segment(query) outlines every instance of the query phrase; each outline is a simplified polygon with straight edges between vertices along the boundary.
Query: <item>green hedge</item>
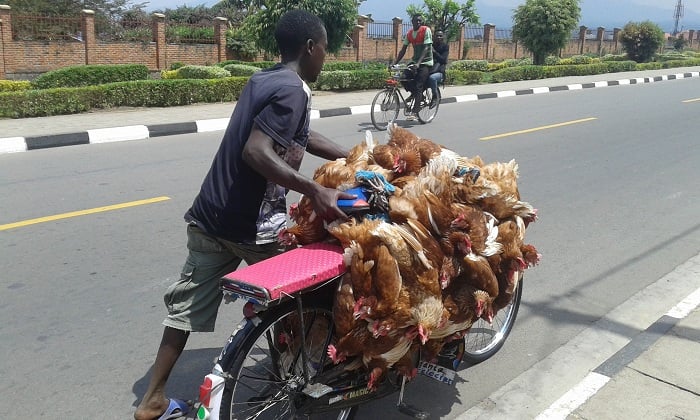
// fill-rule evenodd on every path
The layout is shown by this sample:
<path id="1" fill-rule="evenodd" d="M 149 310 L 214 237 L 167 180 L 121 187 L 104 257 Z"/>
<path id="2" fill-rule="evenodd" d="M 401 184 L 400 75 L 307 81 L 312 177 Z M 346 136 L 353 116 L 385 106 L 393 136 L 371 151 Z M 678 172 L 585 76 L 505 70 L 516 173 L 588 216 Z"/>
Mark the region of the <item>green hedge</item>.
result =
<path id="1" fill-rule="evenodd" d="M 32 87 L 30 81 L 18 81 L 4 80 L 0 80 L 0 92 L 8 92 L 28 90 Z"/>
<path id="2" fill-rule="evenodd" d="M 448 68 L 455 70 L 468 71 L 489 71 L 489 64 L 487 60 L 457 60 L 449 63 Z"/>
<path id="3" fill-rule="evenodd" d="M 91 65 L 71 66 L 45 73 L 38 77 L 32 84 L 36 89 L 44 89 L 66 87 L 75 87 L 99 85 L 107 83 L 140 80 L 145 80 L 149 78 L 149 71 L 146 65 L 126 64 L 128 65 Z"/>
<path id="4" fill-rule="evenodd" d="M 176 70 L 178 79 L 213 79 L 229 77 L 231 74 L 226 70 L 217 66 L 207 66 L 187 65 Z"/>
<path id="5" fill-rule="evenodd" d="M 312 88 L 319 90 L 351 90 L 374 89 L 382 88 L 389 77 L 387 69 L 380 70 L 334 71 L 322 71 L 319 76 L 317 81 L 313 84 Z"/>
<path id="6" fill-rule="evenodd" d="M 461 70 L 456 70 L 451 68 L 446 70 L 446 84 L 451 85 L 465 85 L 478 84 L 482 82 L 484 78 L 484 72 L 479 71 Z"/>
<path id="7" fill-rule="evenodd" d="M 689 59 L 674 60 L 670 60 L 662 62 L 662 68 L 688 67 L 692 66 L 696 66 L 700 65 L 700 58 L 687 58 Z"/>
<path id="8" fill-rule="evenodd" d="M 259 67 L 241 64 L 229 64 L 223 67 L 223 68 L 230 73 L 231 76 L 246 76 L 248 77 L 261 70 Z"/>
<path id="9" fill-rule="evenodd" d="M 649 62 L 647 63 L 637 63 L 636 65 L 636 69 L 637 71 L 650 70 L 655 70 L 662 69 L 663 67 L 663 63 L 659 62 Z"/>
<path id="10" fill-rule="evenodd" d="M 164 107 L 186 105 L 196 103 L 233 101 L 238 98 L 248 78 L 244 77 L 229 77 L 229 78 L 205 80 L 201 79 L 149 80 L 114 83 L 96 86 L 73 88 L 60 88 L 0 93 L 0 117 L 19 118 L 78 113 L 87 111 L 94 108 L 107 108 L 123 106 L 138 107 Z"/>
<path id="11" fill-rule="evenodd" d="M 275 65 L 277 63 L 273 61 L 261 61 L 251 62 L 239 60 L 228 60 L 215 64 L 219 67 L 224 67 L 231 64 L 239 64 L 243 65 L 254 66 L 262 69 L 269 68 Z"/>

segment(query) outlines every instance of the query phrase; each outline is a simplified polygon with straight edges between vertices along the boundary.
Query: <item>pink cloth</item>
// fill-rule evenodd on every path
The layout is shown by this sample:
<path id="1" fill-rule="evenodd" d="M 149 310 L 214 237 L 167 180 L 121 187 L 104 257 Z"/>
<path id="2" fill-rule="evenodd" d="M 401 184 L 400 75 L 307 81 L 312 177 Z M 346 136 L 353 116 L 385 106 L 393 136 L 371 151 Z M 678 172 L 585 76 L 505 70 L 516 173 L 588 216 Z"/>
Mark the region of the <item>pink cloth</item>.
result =
<path id="1" fill-rule="evenodd" d="M 247 284 L 267 290 L 272 300 L 276 300 L 284 294 L 292 294 L 307 287 L 312 286 L 342 274 L 346 271 L 343 259 L 343 248 L 338 245 L 324 243 L 315 243 L 298 248 L 227 274 L 224 278 L 235 282 Z"/>

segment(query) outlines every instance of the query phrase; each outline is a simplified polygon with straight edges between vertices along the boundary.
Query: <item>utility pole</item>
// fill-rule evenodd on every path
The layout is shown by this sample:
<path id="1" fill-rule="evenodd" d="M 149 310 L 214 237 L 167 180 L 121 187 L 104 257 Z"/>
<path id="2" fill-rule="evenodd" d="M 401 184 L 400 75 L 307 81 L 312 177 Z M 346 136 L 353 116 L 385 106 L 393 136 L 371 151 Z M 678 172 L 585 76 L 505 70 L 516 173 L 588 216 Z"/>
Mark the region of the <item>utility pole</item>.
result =
<path id="1" fill-rule="evenodd" d="M 684 7 L 682 3 L 682 0 L 678 0 L 677 4 L 675 8 L 674 17 L 674 29 L 672 35 L 676 36 L 678 32 L 680 19 L 684 16 L 683 15 Z"/>

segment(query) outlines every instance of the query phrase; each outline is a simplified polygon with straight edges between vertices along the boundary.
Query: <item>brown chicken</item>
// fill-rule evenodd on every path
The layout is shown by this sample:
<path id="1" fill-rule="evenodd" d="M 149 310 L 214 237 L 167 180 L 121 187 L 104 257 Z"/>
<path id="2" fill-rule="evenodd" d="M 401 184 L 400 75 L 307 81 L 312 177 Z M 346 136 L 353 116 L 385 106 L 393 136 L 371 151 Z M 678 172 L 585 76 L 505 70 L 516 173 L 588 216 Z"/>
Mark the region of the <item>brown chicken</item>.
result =
<path id="1" fill-rule="evenodd" d="M 281 231 L 278 236 L 278 242 L 283 245 L 288 246 L 304 245 L 322 241 L 329 235 L 324 226 L 324 222 L 322 218 L 316 217 L 311 200 L 307 196 L 302 196 L 297 204 L 290 206 L 289 214 L 291 218 L 296 224 Z"/>

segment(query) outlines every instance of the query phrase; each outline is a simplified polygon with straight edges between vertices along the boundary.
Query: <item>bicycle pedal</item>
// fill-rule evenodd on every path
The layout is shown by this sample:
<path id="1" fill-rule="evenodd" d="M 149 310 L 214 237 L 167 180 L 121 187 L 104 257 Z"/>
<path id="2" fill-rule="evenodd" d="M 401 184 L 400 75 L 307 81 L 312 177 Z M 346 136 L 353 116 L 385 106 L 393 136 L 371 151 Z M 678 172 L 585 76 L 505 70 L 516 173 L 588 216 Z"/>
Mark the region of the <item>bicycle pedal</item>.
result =
<path id="1" fill-rule="evenodd" d="M 410 416 L 415 419 L 424 420 L 429 418 L 429 413 L 425 412 L 407 404 L 401 402 L 397 407 L 400 412 L 406 415 Z"/>

